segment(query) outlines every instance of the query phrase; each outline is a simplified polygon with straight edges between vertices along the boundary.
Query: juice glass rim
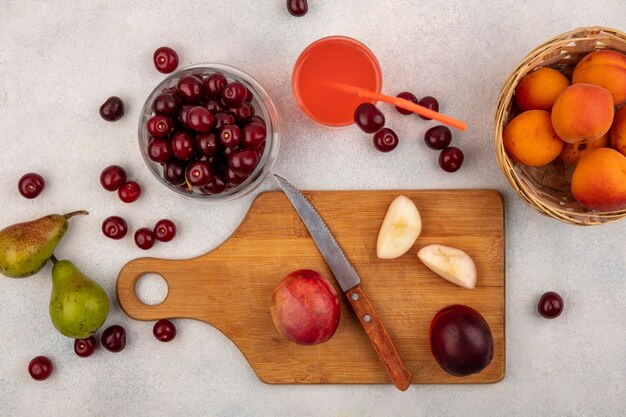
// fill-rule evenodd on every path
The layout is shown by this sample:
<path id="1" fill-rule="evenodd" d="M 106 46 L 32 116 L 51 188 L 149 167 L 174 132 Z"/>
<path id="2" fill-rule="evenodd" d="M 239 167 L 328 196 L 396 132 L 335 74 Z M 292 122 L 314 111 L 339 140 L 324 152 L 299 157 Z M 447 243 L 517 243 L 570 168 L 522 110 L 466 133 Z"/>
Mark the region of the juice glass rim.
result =
<path id="1" fill-rule="evenodd" d="M 292 74 L 292 91 L 299 107 L 308 117 L 316 123 L 326 127 L 344 127 L 352 125 L 355 122 L 352 120 L 340 123 L 323 123 L 303 105 L 302 98 L 297 87 L 300 71 L 302 67 L 302 63 L 306 57 L 310 54 L 312 49 L 324 43 L 340 40 L 348 43 L 362 51 L 372 65 L 375 72 L 376 80 L 376 86 L 374 91 L 378 93 L 382 92 L 382 73 L 380 65 L 376 57 L 370 49 L 363 43 L 351 37 L 340 35 L 331 35 L 317 40 L 308 45 L 300 54 L 297 59 Z"/>

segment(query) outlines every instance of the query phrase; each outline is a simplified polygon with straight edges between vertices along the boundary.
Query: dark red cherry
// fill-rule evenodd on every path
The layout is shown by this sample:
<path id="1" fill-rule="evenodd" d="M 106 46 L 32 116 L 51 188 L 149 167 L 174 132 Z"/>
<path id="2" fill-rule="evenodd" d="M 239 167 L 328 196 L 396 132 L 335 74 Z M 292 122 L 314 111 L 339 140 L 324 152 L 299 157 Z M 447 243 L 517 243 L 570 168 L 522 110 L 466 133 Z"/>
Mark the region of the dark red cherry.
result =
<path id="1" fill-rule="evenodd" d="M 159 72 L 164 73 L 170 73 L 174 71 L 178 66 L 178 56 L 176 52 L 172 49 L 168 47 L 160 47 L 153 53 L 153 61 L 156 68 Z"/>
<path id="2" fill-rule="evenodd" d="M 198 132 L 209 132 L 212 128 L 214 124 L 214 118 L 211 112 L 204 107 L 200 106 L 196 106 L 188 111 L 186 121 L 187 121 L 186 125 L 190 128 Z"/>
<path id="3" fill-rule="evenodd" d="M 201 191 L 207 194 L 219 194 L 226 190 L 228 185 L 225 179 L 220 175 L 214 175 L 211 180 L 211 181 L 201 188 Z"/>
<path id="4" fill-rule="evenodd" d="M 554 292 L 545 292 L 541 297 L 538 304 L 538 311 L 541 316 L 545 318 L 552 319 L 557 317 L 561 314 L 564 305 L 563 300 L 560 295 Z"/>
<path id="5" fill-rule="evenodd" d="M 29 373 L 34 380 L 41 381 L 47 379 L 53 371 L 53 365 L 49 358 L 42 356 L 37 356 L 30 361 L 28 368 Z"/>
<path id="6" fill-rule="evenodd" d="M 209 163 L 204 161 L 194 161 L 187 166 L 186 178 L 190 185 L 194 187 L 202 187 L 206 185 L 211 179 L 212 175 L 211 168 Z"/>
<path id="7" fill-rule="evenodd" d="M 120 186 L 117 191 L 118 191 L 118 197 L 125 203 L 131 203 L 135 201 L 140 197 L 141 193 L 141 188 L 137 182 L 133 181 L 128 181 Z"/>
<path id="8" fill-rule="evenodd" d="M 204 90 L 203 83 L 196 77 L 192 75 L 188 75 L 180 78 L 177 84 L 178 93 L 186 102 L 191 103 L 199 103 L 199 101 L 203 99 L 204 95 Z"/>
<path id="9" fill-rule="evenodd" d="M 204 79 L 204 85 L 206 94 L 212 98 L 217 99 L 221 98 L 222 93 L 224 89 L 228 83 L 227 79 L 221 74 L 217 73 L 213 73 Z"/>
<path id="10" fill-rule="evenodd" d="M 208 110 L 213 114 L 219 113 L 224 111 L 224 109 L 220 102 L 214 99 L 211 99 L 207 100 L 204 107 Z"/>
<path id="11" fill-rule="evenodd" d="M 373 135 L 373 141 L 374 145 L 380 152 L 389 152 L 396 148 L 398 144 L 398 138 L 396 133 L 391 129 L 387 128 L 383 128 Z"/>
<path id="12" fill-rule="evenodd" d="M 222 127 L 219 132 L 219 140 L 221 144 L 227 148 L 233 148 L 239 145 L 241 141 L 241 133 L 240 129 L 237 125 L 233 124 L 229 124 Z"/>
<path id="13" fill-rule="evenodd" d="M 219 112 L 214 115 L 215 123 L 215 127 L 214 125 L 215 130 L 220 131 L 223 126 L 227 125 L 231 125 L 235 123 L 235 119 L 233 115 L 229 112 Z"/>
<path id="14" fill-rule="evenodd" d="M 243 84 L 239 82 L 235 81 L 227 84 L 222 93 L 222 99 L 224 103 L 229 107 L 237 107 L 241 105 L 244 101 L 248 94 L 247 88 Z"/>
<path id="15" fill-rule="evenodd" d="M 286 1 L 288 11 L 292 16 L 299 17 L 304 16 L 308 11 L 308 5 L 307 0 L 288 0 Z"/>
<path id="16" fill-rule="evenodd" d="M 452 139 L 452 135 L 450 129 L 445 126 L 436 126 L 427 130 L 424 135 L 424 140 L 427 146 L 431 149 L 436 150 L 440 150 L 444 149 L 450 145 Z"/>
<path id="17" fill-rule="evenodd" d="M 439 104 L 437 100 L 433 97 L 429 96 L 427 96 L 420 99 L 418 104 L 427 108 L 434 111 L 438 112 L 439 110 Z M 431 120 L 431 119 L 420 115 L 421 118 L 425 120 Z"/>
<path id="18" fill-rule="evenodd" d="M 243 127 L 242 144 L 246 149 L 256 149 L 265 143 L 266 139 L 266 128 L 264 124 L 256 122 L 252 122 Z"/>
<path id="19" fill-rule="evenodd" d="M 102 118 L 107 121 L 113 122 L 118 120 L 124 115 L 125 109 L 123 101 L 119 97 L 113 96 L 107 99 L 99 108 L 99 113 Z"/>
<path id="20" fill-rule="evenodd" d="M 245 150 L 241 151 L 238 151 L 232 154 L 229 158 L 229 167 L 236 175 L 246 177 L 252 173 L 258 164 L 259 160 L 257 152 L 253 150 Z"/>
<path id="21" fill-rule="evenodd" d="M 154 113 L 166 116 L 171 117 L 177 116 L 180 110 L 181 104 L 175 94 L 170 94 L 162 93 L 155 98 L 152 106 Z"/>
<path id="22" fill-rule="evenodd" d="M 412 102 L 416 104 L 418 103 L 418 99 L 417 98 L 413 93 L 409 92 L 402 92 L 395 96 Z M 407 110 L 397 106 L 395 106 L 395 109 L 400 113 L 404 115 L 408 115 L 413 114 L 413 112 L 409 110 Z"/>
<path id="23" fill-rule="evenodd" d="M 144 227 L 137 230 L 134 235 L 134 239 L 136 246 L 143 250 L 148 250 L 154 245 L 155 241 L 155 237 L 153 231 L 148 228 Z"/>
<path id="24" fill-rule="evenodd" d="M 177 186 L 184 184 L 185 182 L 186 163 L 182 161 L 174 159 L 169 161 L 165 163 L 163 176 L 165 180 L 171 184 Z"/>
<path id="25" fill-rule="evenodd" d="M 121 167 L 116 165 L 112 165 L 105 168 L 101 173 L 100 178 L 100 182 L 103 188 L 108 191 L 116 191 L 120 186 L 126 182 L 127 176 L 126 171 Z"/>
<path id="26" fill-rule="evenodd" d="M 170 142 L 166 139 L 153 139 L 149 142 L 147 152 L 150 159 L 156 162 L 161 163 L 168 161 L 172 156 L 172 150 Z"/>
<path id="27" fill-rule="evenodd" d="M 95 351 L 97 347 L 97 342 L 95 336 L 92 335 L 87 338 L 83 339 L 75 339 L 74 344 L 74 350 L 77 356 L 82 357 L 88 357 L 92 355 Z"/>
<path id="28" fill-rule="evenodd" d="M 462 163 L 463 165 L 464 157 L 463 152 L 459 148 L 453 147 L 449 147 L 443 150 L 442 150 L 439 156 L 439 164 L 442 169 L 447 172 L 454 172 L 461 168 Z"/>
<path id="29" fill-rule="evenodd" d="M 208 133 L 198 133 L 196 136 L 196 148 L 202 155 L 211 156 L 215 155 L 219 151 L 221 147 L 217 136 L 213 131 Z"/>
<path id="30" fill-rule="evenodd" d="M 102 226 L 102 231 L 104 235 L 112 239 L 117 240 L 121 239 L 127 234 L 128 228 L 127 222 L 122 218 L 118 216 L 110 216 L 103 221 Z"/>
<path id="31" fill-rule="evenodd" d="M 22 196 L 29 199 L 33 199 L 37 197 L 43 190 L 45 186 L 45 182 L 44 178 L 40 175 L 36 173 L 28 173 L 23 175 L 18 182 L 18 190 Z"/>
<path id="32" fill-rule="evenodd" d="M 188 127 L 188 114 L 191 109 L 196 106 L 189 105 L 185 105 L 183 106 L 182 106 L 178 114 L 178 119 L 180 123 L 183 127 Z"/>
<path id="33" fill-rule="evenodd" d="M 174 222 L 168 219 L 160 219 L 155 225 L 153 231 L 156 239 L 162 242 L 168 242 L 172 240 L 176 235 L 177 231 L 176 226 Z"/>
<path id="34" fill-rule="evenodd" d="M 189 160 L 194 156 L 196 151 L 195 146 L 195 139 L 189 132 L 180 131 L 175 133 L 172 137 L 171 144 L 174 157 L 180 160 L 184 161 Z"/>
<path id="35" fill-rule="evenodd" d="M 225 177 L 228 182 L 229 185 L 233 187 L 238 185 L 244 182 L 247 178 L 247 176 L 240 176 L 234 173 L 234 172 L 229 166 L 225 171 Z"/>
<path id="36" fill-rule="evenodd" d="M 355 122 L 365 133 L 374 133 L 381 129 L 385 125 L 385 120 L 384 116 L 376 106 L 370 103 L 361 103 L 356 109 L 354 115 Z"/>
<path id="37" fill-rule="evenodd" d="M 254 107 L 250 103 L 244 102 L 239 107 L 231 108 L 230 110 L 233 114 L 237 123 L 242 124 L 247 123 L 250 119 L 255 113 Z"/>
<path id="38" fill-rule="evenodd" d="M 174 339 L 176 335 L 176 328 L 172 322 L 166 319 L 161 319 L 154 324 L 153 330 L 153 334 L 156 339 L 162 342 L 168 342 Z"/>
<path id="39" fill-rule="evenodd" d="M 101 345 L 107 350 L 111 352 L 117 353 L 123 350 L 126 345 L 126 333 L 125 329 L 121 326 L 117 325 L 113 325 L 104 330 L 101 336 Z"/>
<path id="40" fill-rule="evenodd" d="M 146 123 L 146 128 L 150 136 L 157 138 L 163 138 L 169 135 L 173 128 L 173 124 L 170 118 L 162 115 L 153 115 Z"/>

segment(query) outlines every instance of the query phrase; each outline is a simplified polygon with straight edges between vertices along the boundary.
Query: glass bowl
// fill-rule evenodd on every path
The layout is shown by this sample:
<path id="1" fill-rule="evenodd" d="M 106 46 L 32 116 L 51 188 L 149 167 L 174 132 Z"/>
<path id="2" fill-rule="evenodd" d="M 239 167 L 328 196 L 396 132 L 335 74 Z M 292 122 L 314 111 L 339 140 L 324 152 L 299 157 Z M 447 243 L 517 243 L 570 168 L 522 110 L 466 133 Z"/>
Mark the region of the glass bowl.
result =
<path id="1" fill-rule="evenodd" d="M 165 187 L 179 196 L 186 199 L 211 204 L 217 204 L 235 200 L 252 192 L 262 183 L 272 169 L 277 157 L 279 146 L 279 134 L 278 117 L 275 107 L 267 93 L 259 83 L 249 75 L 239 69 L 223 64 L 205 63 L 185 67 L 171 74 L 155 87 L 146 100 L 140 114 L 138 130 L 139 145 L 142 157 L 155 178 Z M 153 114 L 152 105 L 154 98 L 170 87 L 175 87 L 178 80 L 185 75 L 198 74 L 206 76 L 214 73 L 219 73 L 225 76 L 229 82 L 234 81 L 241 82 L 252 93 L 254 97 L 251 103 L 255 109 L 255 114 L 261 117 L 265 120 L 267 134 L 265 148 L 258 165 L 248 178 L 240 184 L 219 194 L 205 194 L 195 188 L 192 193 L 183 187 L 172 185 L 163 178 L 163 166 L 149 158 L 147 154 L 147 147 L 150 137 L 146 128 L 146 123 Z"/>

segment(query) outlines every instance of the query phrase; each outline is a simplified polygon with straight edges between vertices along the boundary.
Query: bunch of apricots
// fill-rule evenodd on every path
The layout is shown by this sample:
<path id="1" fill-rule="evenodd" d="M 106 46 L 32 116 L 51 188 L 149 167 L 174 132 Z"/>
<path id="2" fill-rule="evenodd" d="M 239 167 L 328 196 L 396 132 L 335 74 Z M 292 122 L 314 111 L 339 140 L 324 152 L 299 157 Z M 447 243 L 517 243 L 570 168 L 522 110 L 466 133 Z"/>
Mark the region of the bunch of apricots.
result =
<path id="1" fill-rule="evenodd" d="M 565 163 L 576 165 L 572 177 L 571 185 L 574 198 L 588 209 L 603 211 L 615 211 L 626 207 L 626 55 L 610 50 L 598 50 L 587 55 L 575 66 L 571 80 L 555 69 L 544 67 L 531 72 L 522 78 L 515 89 L 515 101 L 521 113 L 509 122 L 503 133 L 503 143 L 508 155 L 515 161 L 528 166 L 543 166 L 559 158 Z"/>

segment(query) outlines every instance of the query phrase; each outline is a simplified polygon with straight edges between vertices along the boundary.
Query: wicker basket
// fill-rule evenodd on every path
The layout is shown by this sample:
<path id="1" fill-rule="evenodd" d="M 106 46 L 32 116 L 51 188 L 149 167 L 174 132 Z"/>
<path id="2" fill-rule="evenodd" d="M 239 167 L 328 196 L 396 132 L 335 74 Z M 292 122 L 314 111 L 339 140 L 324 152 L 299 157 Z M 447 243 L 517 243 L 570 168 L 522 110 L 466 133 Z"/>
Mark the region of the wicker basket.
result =
<path id="1" fill-rule="evenodd" d="M 574 167 L 566 165 L 558 158 L 549 165 L 538 167 L 528 167 L 511 160 L 505 150 L 503 142 L 503 131 L 507 123 L 519 113 L 514 102 L 514 89 L 522 77 L 540 67 L 553 67 L 570 77 L 576 63 L 587 53 L 601 49 L 611 49 L 626 53 L 626 34 L 617 30 L 600 27 L 589 27 L 576 29 L 556 37 L 541 45 L 531 52 L 513 72 L 507 80 L 500 95 L 495 118 L 495 143 L 497 159 L 502 170 L 517 193 L 529 205 L 541 213 L 564 222 L 577 225 L 595 225 L 612 222 L 626 217 L 626 209 L 610 212 L 601 212 L 587 209 L 575 200 L 571 191 L 571 178 Z"/>

